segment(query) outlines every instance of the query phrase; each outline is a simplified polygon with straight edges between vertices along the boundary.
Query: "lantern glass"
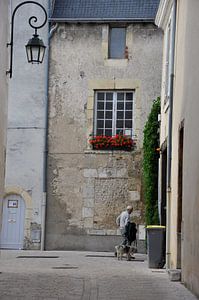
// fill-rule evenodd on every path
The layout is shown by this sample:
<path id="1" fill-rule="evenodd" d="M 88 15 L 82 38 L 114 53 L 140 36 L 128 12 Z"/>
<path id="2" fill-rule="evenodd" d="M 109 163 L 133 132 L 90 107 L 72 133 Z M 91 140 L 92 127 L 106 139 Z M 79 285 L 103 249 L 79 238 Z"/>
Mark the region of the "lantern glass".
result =
<path id="1" fill-rule="evenodd" d="M 28 62 L 33 64 L 36 63 L 38 64 L 43 62 L 43 60 L 45 52 L 45 45 L 44 45 L 42 40 L 37 37 L 39 36 L 35 34 L 32 39 L 29 40 L 26 46 L 26 50 Z"/>

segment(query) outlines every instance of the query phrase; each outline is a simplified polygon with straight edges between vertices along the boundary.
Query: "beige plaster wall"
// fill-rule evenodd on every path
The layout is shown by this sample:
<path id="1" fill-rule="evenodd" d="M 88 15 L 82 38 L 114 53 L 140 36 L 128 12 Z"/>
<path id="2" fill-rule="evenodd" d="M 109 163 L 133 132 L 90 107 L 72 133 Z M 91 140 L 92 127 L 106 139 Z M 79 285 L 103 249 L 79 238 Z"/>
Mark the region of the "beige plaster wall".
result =
<path id="1" fill-rule="evenodd" d="M 198 116 L 199 108 L 199 103 L 198 99 L 199 89 L 198 81 L 199 73 L 199 63 L 198 59 L 199 45 L 198 35 L 199 29 L 198 13 L 199 9 L 199 2 L 195 0 L 188 0 L 179 2 L 178 40 L 177 47 L 176 76 L 175 98 L 176 102 L 174 109 L 177 112 L 174 121 L 175 134 L 174 139 L 174 150 L 177 143 L 177 129 L 184 118 L 184 147 L 183 188 L 183 258 L 182 263 L 183 279 L 190 289 L 199 295 L 199 241 L 198 237 L 199 227 L 198 217 L 199 205 L 199 156 L 198 152 L 199 144 L 198 134 L 199 120 Z"/>
<path id="2" fill-rule="evenodd" d="M 199 47 L 198 33 L 199 29 L 198 13 L 199 9 L 199 2 L 196 0 L 187 0 L 183 1 L 178 1 L 177 12 L 176 44 L 175 63 L 174 95 L 173 112 L 172 160 L 171 197 L 171 226 L 170 250 L 171 254 L 170 259 L 170 268 L 177 268 L 177 220 L 178 198 L 178 154 L 179 128 L 184 120 L 184 145 L 183 168 L 183 209 L 182 213 L 183 217 L 182 228 L 182 280 L 195 294 L 199 295 L 199 241 L 198 237 L 199 227 L 198 217 L 199 205 L 199 156 L 198 152 L 199 144 L 198 134 L 199 120 L 198 116 L 199 108 L 199 103 L 198 99 L 199 89 L 198 81 L 199 75 L 199 63 L 198 59 Z M 166 113 L 163 111 L 161 126 L 161 130 L 167 132 L 167 122 Z M 165 137 L 163 133 L 161 143 L 163 143 Z"/>
<path id="3" fill-rule="evenodd" d="M 128 26 L 127 33 L 128 59 L 118 60 L 108 60 L 108 25 L 75 25 L 59 24 L 58 30 L 51 40 L 50 61 L 50 84 L 49 91 L 50 103 L 49 126 L 48 187 L 47 222 L 46 249 L 94 249 L 96 242 L 91 237 L 116 236 L 118 232 L 115 223 L 116 216 L 131 202 L 134 206 L 134 220 L 142 225 L 144 221 L 144 210 L 141 181 L 141 158 L 143 133 L 143 128 L 153 100 L 160 95 L 162 48 L 161 44 L 162 38 L 162 32 L 153 25 L 149 24 L 142 25 L 140 24 Z M 94 91 L 99 89 L 115 90 L 120 89 L 129 89 L 135 91 L 135 98 L 134 125 L 137 143 L 137 149 L 132 153 L 121 152 L 95 151 L 91 150 L 88 143 L 88 136 L 93 130 L 93 115 Z M 85 237 L 83 242 L 81 236 Z"/>
<path id="4" fill-rule="evenodd" d="M 5 1 L 1 0 L 0 3 L 0 43 L 1 47 L 0 60 L 0 68 L 1 72 L 0 73 L 0 228 L 1 226 L 2 204 L 2 199 L 4 192 L 4 187 L 5 153 L 6 135 L 7 111 L 7 103 L 8 91 L 7 82 L 6 71 L 8 67 L 8 60 L 7 62 L 8 57 L 7 46 L 8 38 L 7 34 L 8 26 L 8 1 Z"/>

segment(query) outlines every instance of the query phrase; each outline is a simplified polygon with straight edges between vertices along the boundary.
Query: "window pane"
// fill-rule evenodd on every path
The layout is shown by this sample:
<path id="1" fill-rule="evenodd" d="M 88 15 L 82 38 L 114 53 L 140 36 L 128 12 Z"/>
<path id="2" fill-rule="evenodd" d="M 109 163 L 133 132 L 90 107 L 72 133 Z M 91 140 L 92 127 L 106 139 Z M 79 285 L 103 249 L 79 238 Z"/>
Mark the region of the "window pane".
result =
<path id="1" fill-rule="evenodd" d="M 112 120 L 106 120 L 105 123 L 105 128 L 112 128 Z"/>
<path id="2" fill-rule="evenodd" d="M 103 129 L 97 129 L 96 135 L 103 135 Z"/>
<path id="3" fill-rule="evenodd" d="M 97 120 L 97 128 L 103 128 L 104 126 L 104 121 L 102 120 Z"/>
<path id="4" fill-rule="evenodd" d="M 98 102 L 97 105 L 97 109 L 102 109 L 103 111 L 104 107 L 104 102 Z"/>
<path id="5" fill-rule="evenodd" d="M 104 100 L 104 93 L 98 92 L 97 95 L 97 99 L 100 100 Z"/>
<path id="6" fill-rule="evenodd" d="M 105 135 L 108 136 L 112 136 L 112 130 L 108 129 L 105 130 Z"/>
<path id="7" fill-rule="evenodd" d="M 106 100 L 108 101 L 112 101 L 113 99 L 113 93 L 106 93 Z"/>
<path id="8" fill-rule="evenodd" d="M 123 120 L 117 120 L 116 125 L 117 128 L 123 128 Z"/>
<path id="9" fill-rule="evenodd" d="M 129 132 L 132 128 L 133 124 L 132 117 L 133 119 L 133 92 L 127 91 L 129 92 L 117 91 L 106 91 L 104 92 L 96 92 L 96 100 L 97 102 L 95 108 L 96 108 L 95 115 L 95 124 L 96 128 L 94 129 L 97 135 L 104 135 L 111 136 L 114 134 L 124 134 L 125 130 Z"/>
<path id="10" fill-rule="evenodd" d="M 110 28 L 109 35 L 109 57 L 112 58 L 124 58 L 126 42 L 126 29 L 124 28 Z"/>
<path id="11" fill-rule="evenodd" d="M 132 128 L 132 120 L 126 120 L 125 123 L 125 128 Z"/>
<path id="12" fill-rule="evenodd" d="M 133 93 L 126 93 L 126 100 L 133 100 Z"/>
<path id="13" fill-rule="evenodd" d="M 119 128 L 116 130 L 116 134 L 123 134 L 123 128 Z"/>
<path id="14" fill-rule="evenodd" d="M 105 116 L 106 119 L 112 119 L 112 111 L 106 111 Z"/>
<path id="15" fill-rule="evenodd" d="M 124 110 L 124 102 L 118 102 L 117 105 L 117 109 L 120 110 Z"/>
<path id="16" fill-rule="evenodd" d="M 113 104 L 112 102 L 106 102 L 106 109 L 111 110 L 112 110 Z"/>
<path id="17" fill-rule="evenodd" d="M 97 111 L 97 119 L 104 119 L 104 111 Z"/>
<path id="18" fill-rule="evenodd" d="M 132 111 L 126 111 L 125 114 L 125 119 L 132 119 Z"/>
<path id="19" fill-rule="evenodd" d="M 122 111 L 118 111 L 117 114 L 117 119 L 123 119 L 124 117 L 124 112 Z"/>
<path id="20" fill-rule="evenodd" d="M 117 93 L 117 100 L 120 101 L 124 101 L 124 93 Z"/>
<path id="21" fill-rule="evenodd" d="M 132 110 L 133 106 L 133 103 L 131 102 L 126 102 L 126 105 L 125 103 L 126 110 Z"/>

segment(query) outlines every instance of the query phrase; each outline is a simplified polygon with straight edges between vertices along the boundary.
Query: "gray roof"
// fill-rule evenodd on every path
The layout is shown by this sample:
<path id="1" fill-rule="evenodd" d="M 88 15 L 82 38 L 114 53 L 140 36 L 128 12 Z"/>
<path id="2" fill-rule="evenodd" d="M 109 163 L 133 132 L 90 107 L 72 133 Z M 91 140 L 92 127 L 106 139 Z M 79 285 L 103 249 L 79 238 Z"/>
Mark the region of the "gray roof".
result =
<path id="1" fill-rule="evenodd" d="M 160 0 L 55 0 L 53 12 L 51 20 L 62 21 L 71 21 L 82 22 L 87 21 L 91 22 L 116 21 L 140 21 L 145 22 L 150 21 L 154 21 L 159 4 Z"/>

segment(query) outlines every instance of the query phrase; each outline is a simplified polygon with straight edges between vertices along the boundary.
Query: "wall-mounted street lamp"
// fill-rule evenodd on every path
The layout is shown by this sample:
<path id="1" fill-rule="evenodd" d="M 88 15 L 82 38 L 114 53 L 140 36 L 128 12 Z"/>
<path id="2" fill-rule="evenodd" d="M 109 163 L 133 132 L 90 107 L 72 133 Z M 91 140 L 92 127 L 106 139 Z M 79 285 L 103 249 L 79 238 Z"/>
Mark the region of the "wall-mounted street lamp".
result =
<path id="1" fill-rule="evenodd" d="M 44 14 L 44 22 L 39 26 L 38 26 L 32 22 L 37 23 L 37 17 L 32 15 L 29 19 L 29 24 L 35 31 L 32 38 L 30 39 L 25 47 L 26 47 L 27 58 L 29 63 L 36 63 L 38 64 L 43 62 L 45 51 L 46 46 L 44 44 L 42 40 L 37 33 L 37 30 L 41 28 L 46 24 L 47 20 L 47 13 L 45 9 L 40 3 L 33 1 L 27 1 L 20 3 L 14 10 L 12 15 L 11 24 L 11 34 L 10 43 L 7 44 L 7 46 L 10 46 L 10 67 L 8 71 L 7 70 L 7 74 L 10 74 L 10 79 L 12 76 L 13 54 L 13 46 L 14 26 L 14 20 L 15 14 L 19 7 L 26 4 L 34 4 L 38 6 L 43 10 Z"/>

